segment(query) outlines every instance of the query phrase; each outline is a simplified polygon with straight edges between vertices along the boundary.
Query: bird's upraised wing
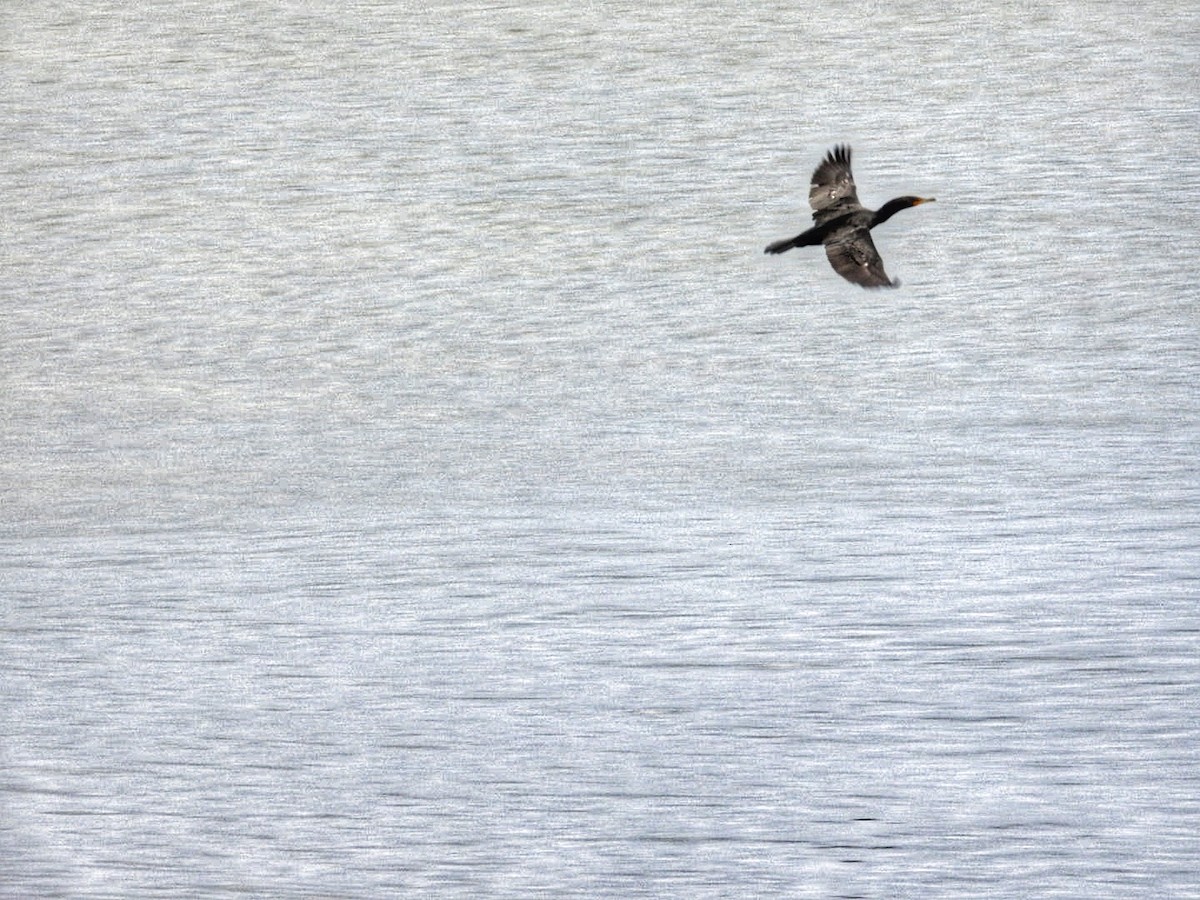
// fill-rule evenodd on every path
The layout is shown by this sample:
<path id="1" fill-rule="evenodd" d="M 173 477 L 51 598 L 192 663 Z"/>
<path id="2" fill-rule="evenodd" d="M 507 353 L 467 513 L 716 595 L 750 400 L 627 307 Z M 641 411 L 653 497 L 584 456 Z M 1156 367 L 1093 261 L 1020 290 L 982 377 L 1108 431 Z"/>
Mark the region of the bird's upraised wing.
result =
<path id="1" fill-rule="evenodd" d="M 819 224 L 845 214 L 862 208 L 856 193 L 856 188 L 851 169 L 851 148 L 847 145 L 837 145 L 829 152 L 813 173 L 809 196 L 810 204 L 814 210 L 813 218 Z"/>
<path id="2" fill-rule="evenodd" d="M 899 282 L 893 282 L 886 274 L 882 260 L 871 238 L 869 230 L 865 227 L 856 229 L 826 243 L 825 247 L 828 259 L 836 272 L 849 281 L 866 288 L 897 287 Z"/>

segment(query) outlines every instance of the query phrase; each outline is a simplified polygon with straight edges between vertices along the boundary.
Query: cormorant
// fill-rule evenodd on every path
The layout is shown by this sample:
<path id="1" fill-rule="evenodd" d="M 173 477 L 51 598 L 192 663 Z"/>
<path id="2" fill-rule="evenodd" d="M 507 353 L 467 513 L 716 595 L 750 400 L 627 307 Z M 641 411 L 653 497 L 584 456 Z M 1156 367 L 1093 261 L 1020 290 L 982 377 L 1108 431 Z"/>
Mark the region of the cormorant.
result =
<path id="1" fill-rule="evenodd" d="M 795 237 L 775 242 L 766 247 L 765 253 L 778 254 L 795 247 L 823 244 L 830 262 L 837 273 L 853 283 L 869 288 L 898 286 L 900 282 L 891 280 L 885 273 L 882 260 L 870 236 L 870 230 L 888 219 L 900 210 L 930 202 L 936 198 L 904 196 L 893 199 L 874 212 L 862 206 L 858 199 L 851 169 L 851 148 L 847 145 L 838 145 L 828 153 L 813 173 L 809 196 L 816 225 Z"/>

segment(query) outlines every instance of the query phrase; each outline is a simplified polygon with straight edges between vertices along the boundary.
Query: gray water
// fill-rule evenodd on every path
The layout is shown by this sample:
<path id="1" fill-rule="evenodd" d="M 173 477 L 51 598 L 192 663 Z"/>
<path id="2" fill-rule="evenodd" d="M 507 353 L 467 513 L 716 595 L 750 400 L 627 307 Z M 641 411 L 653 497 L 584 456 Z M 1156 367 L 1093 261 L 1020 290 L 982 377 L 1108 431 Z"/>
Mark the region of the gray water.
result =
<path id="1" fill-rule="evenodd" d="M 29 3 L 6 9 L 0 33 L 3 357 L 0 363 L 0 726 L 0 896 L 1200 897 L 1200 473 L 1200 240 L 1200 7 L 1173 3 L 1015 3 L 972 13 L 925 4 L 581 4 Z M 815 248 L 767 258 L 762 246 L 805 227 L 808 175 L 827 148 L 852 142 L 860 196 L 869 206 L 906 192 L 939 198 L 880 227 L 876 241 L 900 290 L 868 293 L 840 280 Z"/>

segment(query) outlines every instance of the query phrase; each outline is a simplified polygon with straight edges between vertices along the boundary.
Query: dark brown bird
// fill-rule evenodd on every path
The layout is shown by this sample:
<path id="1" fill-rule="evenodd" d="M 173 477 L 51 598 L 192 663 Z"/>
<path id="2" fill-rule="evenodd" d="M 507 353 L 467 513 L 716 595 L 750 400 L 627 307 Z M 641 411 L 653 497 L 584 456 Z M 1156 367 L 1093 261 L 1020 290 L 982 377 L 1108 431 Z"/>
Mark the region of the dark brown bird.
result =
<path id="1" fill-rule="evenodd" d="M 885 272 L 882 260 L 870 236 L 870 230 L 887 220 L 900 210 L 930 202 L 936 198 L 904 196 L 890 200 L 877 211 L 868 210 L 859 202 L 851 169 L 851 148 L 847 145 L 839 145 L 829 152 L 813 174 L 808 200 L 813 209 L 814 226 L 795 237 L 775 242 L 766 247 L 765 253 L 778 254 L 795 247 L 823 244 L 830 262 L 836 272 L 849 281 L 867 288 L 896 287 L 900 283 L 890 279 Z"/>

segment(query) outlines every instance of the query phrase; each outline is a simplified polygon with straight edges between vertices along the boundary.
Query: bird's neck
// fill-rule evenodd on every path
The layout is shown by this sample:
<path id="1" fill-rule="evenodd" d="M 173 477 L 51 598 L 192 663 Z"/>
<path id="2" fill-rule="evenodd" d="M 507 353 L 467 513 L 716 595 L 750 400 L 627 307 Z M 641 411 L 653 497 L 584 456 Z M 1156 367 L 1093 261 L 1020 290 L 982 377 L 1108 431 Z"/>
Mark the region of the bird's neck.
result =
<path id="1" fill-rule="evenodd" d="M 872 228 L 886 221 L 901 210 L 910 208 L 912 204 L 907 198 L 896 198 L 887 202 L 875 213 L 870 226 Z"/>

